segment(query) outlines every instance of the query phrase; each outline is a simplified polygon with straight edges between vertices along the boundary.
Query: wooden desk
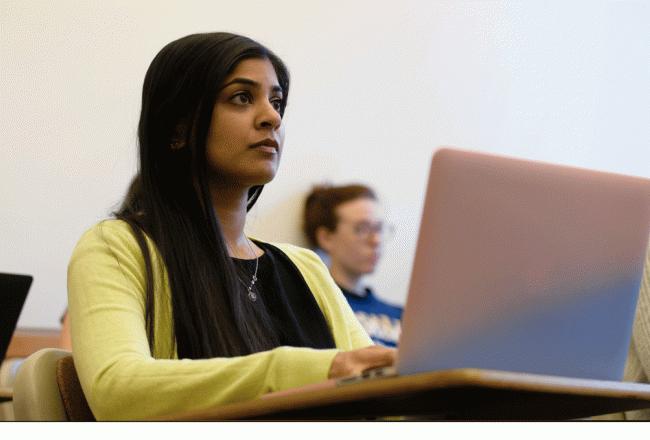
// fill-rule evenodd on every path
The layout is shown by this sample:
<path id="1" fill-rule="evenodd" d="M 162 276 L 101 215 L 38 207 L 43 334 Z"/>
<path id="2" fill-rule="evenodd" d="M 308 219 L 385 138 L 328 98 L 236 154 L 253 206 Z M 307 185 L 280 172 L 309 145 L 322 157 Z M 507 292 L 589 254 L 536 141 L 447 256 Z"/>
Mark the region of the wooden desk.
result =
<path id="1" fill-rule="evenodd" d="M 0 403 L 8 401 L 12 401 L 13 395 L 12 389 L 4 387 L 0 387 Z"/>
<path id="2" fill-rule="evenodd" d="M 59 347 L 60 334 L 60 330 L 48 329 L 26 328 L 16 328 L 9 344 L 5 358 L 25 358 L 37 351 L 43 348 Z"/>
<path id="3" fill-rule="evenodd" d="M 320 389 L 316 386 L 309 386 L 312 390 L 301 393 L 293 392 L 281 392 L 261 399 L 159 417 L 152 420 L 167 421 L 269 420 L 331 420 L 372 419 L 397 416 L 444 420 L 567 420 L 650 407 L 650 385 L 633 383 L 586 380 L 482 370 L 466 369 L 434 372 L 420 375 L 377 379 L 372 381 L 336 387 L 329 381 Z"/>

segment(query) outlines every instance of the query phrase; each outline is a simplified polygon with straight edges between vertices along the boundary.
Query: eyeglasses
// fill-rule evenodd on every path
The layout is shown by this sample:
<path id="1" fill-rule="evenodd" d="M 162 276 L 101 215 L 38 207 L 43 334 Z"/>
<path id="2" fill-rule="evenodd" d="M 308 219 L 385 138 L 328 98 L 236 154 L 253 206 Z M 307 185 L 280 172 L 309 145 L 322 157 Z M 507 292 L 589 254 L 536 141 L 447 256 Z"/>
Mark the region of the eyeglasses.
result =
<path id="1" fill-rule="evenodd" d="M 351 230 L 355 236 L 356 239 L 361 240 L 367 240 L 374 236 L 378 236 L 383 241 L 388 241 L 393 238 L 396 229 L 394 225 L 383 221 L 373 223 L 365 221 L 355 223 L 351 223 L 341 220 L 338 224 L 345 224 L 351 226 Z"/>

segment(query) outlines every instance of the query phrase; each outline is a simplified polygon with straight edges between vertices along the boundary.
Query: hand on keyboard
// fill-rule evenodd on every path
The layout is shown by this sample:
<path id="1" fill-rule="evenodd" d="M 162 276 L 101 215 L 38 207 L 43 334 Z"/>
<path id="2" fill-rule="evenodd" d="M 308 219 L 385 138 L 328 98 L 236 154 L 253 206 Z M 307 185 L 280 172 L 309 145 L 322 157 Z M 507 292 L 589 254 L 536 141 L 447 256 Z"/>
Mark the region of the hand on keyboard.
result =
<path id="1" fill-rule="evenodd" d="M 397 353 L 396 349 L 380 346 L 372 346 L 346 352 L 341 352 L 336 355 L 332 363 L 328 376 L 328 378 L 338 378 L 360 374 L 364 371 L 372 369 L 392 366 L 395 361 Z"/>

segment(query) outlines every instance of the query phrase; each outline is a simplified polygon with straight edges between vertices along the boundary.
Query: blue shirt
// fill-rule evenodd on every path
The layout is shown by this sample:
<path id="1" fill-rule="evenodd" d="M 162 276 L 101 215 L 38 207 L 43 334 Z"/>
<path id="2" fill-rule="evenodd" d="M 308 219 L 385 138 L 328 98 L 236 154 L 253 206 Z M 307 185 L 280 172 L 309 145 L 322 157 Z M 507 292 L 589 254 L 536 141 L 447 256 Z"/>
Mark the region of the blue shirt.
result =
<path id="1" fill-rule="evenodd" d="M 365 294 L 361 296 L 342 288 L 341 289 L 356 316 L 368 334 L 376 345 L 381 345 L 391 347 L 396 347 L 398 342 L 401 330 L 401 320 L 402 308 L 388 304 L 377 298 L 369 288 L 365 288 Z"/>

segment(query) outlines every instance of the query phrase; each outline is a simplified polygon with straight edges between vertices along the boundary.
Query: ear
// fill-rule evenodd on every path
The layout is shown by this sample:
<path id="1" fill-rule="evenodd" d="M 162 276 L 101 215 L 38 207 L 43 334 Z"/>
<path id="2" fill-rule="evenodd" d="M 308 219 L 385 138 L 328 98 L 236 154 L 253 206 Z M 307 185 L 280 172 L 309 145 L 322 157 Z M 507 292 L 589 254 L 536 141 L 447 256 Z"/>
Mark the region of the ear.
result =
<path id="1" fill-rule="evenodd" d="M 324 226 L 319 226 L 316 230 L 315 234 L 318 245 L 322 249 L 327 253 L 331 253 L 333 237 L 334 233 Z"/>

